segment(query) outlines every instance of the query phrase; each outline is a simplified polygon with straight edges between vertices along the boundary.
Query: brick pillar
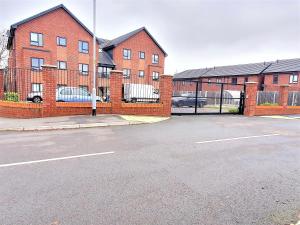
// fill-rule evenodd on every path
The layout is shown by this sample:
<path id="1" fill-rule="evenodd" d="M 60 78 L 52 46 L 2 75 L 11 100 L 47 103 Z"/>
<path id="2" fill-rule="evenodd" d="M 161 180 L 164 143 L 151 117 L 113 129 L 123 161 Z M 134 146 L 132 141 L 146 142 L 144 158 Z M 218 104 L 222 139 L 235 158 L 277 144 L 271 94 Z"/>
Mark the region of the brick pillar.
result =
<path id="1" fill-rule="evenodd" d="M 161 75 L 160 78 L 159 87 L 160 97 L 160 101 L 163 105 L 163 115 L 161 116 L 170 116 L 171 114 L 171 109 L 172 93 L 173 89 L 172 82 L 173 76 L 169 75 Z"/>
<path id="2" fill-rule="evenodd" d="M 110 73 L 110 101 L 112 105 L 112 114 L 121 114 L 122 96 L 122 84 L 123 72 L 118 70 L 112 70 Z"/>
<path id="3" fill-rule="evenodd" d="M 255 114 L 255 110 L 257 102 L 256 103 L 257 95 L 257 82 L 246 82 L 246 91 L 245 102 L 244 115 L 247 116 L 254 116 Z"/>
<path id="4" fill-rule="evenodd" d="M 56 109 L 56 88 L 57 84 L 56 83 L 56 74 L 57 68 L 56 66 L 48 65 L 43 65 L 42 68 L 42 74 L 43 90 L 43 94 L 42 113 L 42 117 L 47 117 L 53 115 Z"/>
<path id="5" fill-rule="evenodd" d="M 4 70 L 2 69 L 0 69 L 0 100 L 3 100 L 4 96 Z"/>
<path id="6" fill-rule="evenodd" d="M 280 85 L 279 92 L 279 105 L 285 107 L 287 107 L 288 103 L 288 91 L 289 85 Z"/>

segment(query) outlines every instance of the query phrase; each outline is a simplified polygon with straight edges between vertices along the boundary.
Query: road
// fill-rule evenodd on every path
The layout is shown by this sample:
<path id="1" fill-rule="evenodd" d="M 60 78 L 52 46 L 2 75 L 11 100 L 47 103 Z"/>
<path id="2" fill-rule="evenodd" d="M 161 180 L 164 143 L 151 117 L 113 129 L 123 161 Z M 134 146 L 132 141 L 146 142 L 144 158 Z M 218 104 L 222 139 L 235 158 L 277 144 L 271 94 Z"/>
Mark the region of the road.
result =
<path id="1" fill-rule="evenodd" d="M 271 119 L 258 117 L 252 118 L 231 115 L 217 116 L 176 116 L 169 120 L 155 124 L 59 131 L 31 132 L 12 132 L 0 133 L 0 225 L 81 225 L 118 224 L 122 225 L 147 224 L 186 224 L 270 225 L 289 224 L 297 221 L 300 208 L 300 120 Z"/>

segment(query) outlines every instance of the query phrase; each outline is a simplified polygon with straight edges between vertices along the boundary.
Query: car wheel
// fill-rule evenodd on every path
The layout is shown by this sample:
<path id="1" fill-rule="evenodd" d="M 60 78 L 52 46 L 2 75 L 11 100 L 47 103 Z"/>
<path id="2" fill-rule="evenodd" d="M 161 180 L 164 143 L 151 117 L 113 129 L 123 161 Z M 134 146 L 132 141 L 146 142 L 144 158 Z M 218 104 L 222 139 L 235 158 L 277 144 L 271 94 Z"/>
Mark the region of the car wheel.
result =
<path id="1" fill-rule="evenodd" d="M 35 103 L 41 103 L 42 99 L 40 98 L 42 97 L 37 96 L 33 97 L 33 100 L 31 100 Z"/>

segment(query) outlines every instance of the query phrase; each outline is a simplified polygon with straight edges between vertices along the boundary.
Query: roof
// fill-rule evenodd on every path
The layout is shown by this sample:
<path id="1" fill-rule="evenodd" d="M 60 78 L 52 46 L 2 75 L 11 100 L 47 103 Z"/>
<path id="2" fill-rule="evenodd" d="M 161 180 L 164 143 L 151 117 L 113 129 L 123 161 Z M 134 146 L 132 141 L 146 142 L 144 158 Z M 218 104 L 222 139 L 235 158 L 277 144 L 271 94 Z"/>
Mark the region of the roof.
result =
<path id="1" fill-rule="evenodd" d="M 285 72 L 293 72 L 300 71 L 300 58 L 294 58 L 296 59 L 292 59 L 278 60 L 272 63 L 264 72 L 264 73 L 268 73 Z"/>
<path id="2" fill-rule="evenodd" d="M 89 34 L 93 36 L 93 32 L 90 31 L 77 17 L 62 4 L 56 6 L 44 11 L 32 16 L 18 22 L 11 25 L 10 32 L 10 34 L 8 42 L 8 47 L 12 44 L 12 40 L 14 36 L 14 30 L 19 26 L 30 21 L 38 18 L 54 11 L 58 9 L 62 9 L 66 11 L 72 18 L 86 30 Z"/>
<path id="3" fill-rule="evenodd" d="M 197 78 L 204 75 L 209 69 L 190 69 L 192 70 L 187 70 L 176 74 L 174 75 L 174 79 L 190 79 Z"/>
<path id="4" fill-rule="evenodd" d="M 99 64 L 103 66 L 114 67 L 115 65 L 113 61 L 108 53 L 104 51 L 103 51 L 99 53 Z"/>
<path id="5" fill-rule="evenodd" d="M 164 50 L 158 43 L 145 27 L 142 27 L 133 31 L 118 37 L 114 39 L 109 41 L 103 45 L 103 49 L 110 49 L 115 47 L 137 34 L 142 31 L 145 31 L 150 37 L 153 41 L 160 49 L 165 55 L 166 57 L 167 55 L 167 54 Z"/>

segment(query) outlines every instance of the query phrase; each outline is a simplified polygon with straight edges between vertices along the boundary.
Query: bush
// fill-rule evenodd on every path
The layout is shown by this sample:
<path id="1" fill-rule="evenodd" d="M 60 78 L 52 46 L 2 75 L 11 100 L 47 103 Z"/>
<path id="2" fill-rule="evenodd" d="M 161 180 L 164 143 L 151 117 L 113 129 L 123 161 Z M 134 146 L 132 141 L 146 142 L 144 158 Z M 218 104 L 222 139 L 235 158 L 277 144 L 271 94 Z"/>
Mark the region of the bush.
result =
<path id="1" fill-rule="evenodd" d="M 4 100 L 7 101 L 17 102 L 19 101 L 19 97 L 18 93 L 14 92 L 7 92 L 5 93 L 4 94 Z"/>
<path id="2" fill-rule="evenodd" d="M 260 106 L 277 106 L 280 104 L 276 103 L 269 103 L 268 102 L 260 104 Z"/>
<path id="3" fill-rule="evenodd" d="M 227 111 L 229 111 L 229 113 L 239 113 L 239 109 L 237 108 L 231 108 Z"/>

